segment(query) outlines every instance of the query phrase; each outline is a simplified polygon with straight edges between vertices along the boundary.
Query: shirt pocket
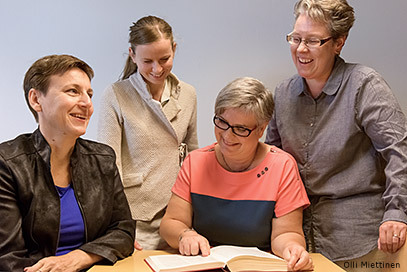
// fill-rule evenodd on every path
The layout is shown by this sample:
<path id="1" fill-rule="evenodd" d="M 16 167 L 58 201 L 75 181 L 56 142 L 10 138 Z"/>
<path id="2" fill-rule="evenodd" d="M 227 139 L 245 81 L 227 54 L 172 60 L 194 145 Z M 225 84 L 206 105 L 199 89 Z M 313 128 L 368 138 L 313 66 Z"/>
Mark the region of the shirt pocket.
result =
<path id="1" fill-rule="evenodd" d="M 137 186 L 141 186 L 141 185 L 143 182 L 144 178 L 142 173 L 134 173 L 132 174 L 128 174 L 124 176 L 123 177 L 123 184 L 124 188 L 127 188 Z"/>

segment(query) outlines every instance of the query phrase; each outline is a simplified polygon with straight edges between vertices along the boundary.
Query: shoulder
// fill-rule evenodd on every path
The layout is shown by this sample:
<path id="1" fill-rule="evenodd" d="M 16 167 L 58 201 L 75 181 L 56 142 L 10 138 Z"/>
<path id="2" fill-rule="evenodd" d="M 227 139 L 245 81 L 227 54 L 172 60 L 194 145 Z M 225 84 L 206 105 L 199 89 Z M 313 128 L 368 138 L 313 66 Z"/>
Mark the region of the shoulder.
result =
<path id="1" fill-rule="evenodd" d="M 269 155 L 268 157 L 274 161 L 279 164 L 286 165 L 296 166 L 298 164 L 297 163 L 293 156 L 287 152 L 273 145 L 271 145 L 265 144 L 269 150 L 270 157 Z"/>
<path id="2" fill-rule="evenodd" d="M 214 143 L 207 146 L 191 151 L 190 155 L 191 154 L 193 154 L 195 156 L 205 156 L 206 154 L 210 154 L 210 153 L 215 151 L 215 143 Z"/>
<path id="3" fill-rule="evenodd" d="M 345 70 L 350 72 L 351 75 L 359 74 L 365 77 L 367 77 L 373 75 L 380 75 L 376 70 L 370 67 L 366 66 L 362 64 L 356 63 L 345 63 Z"/>
<path id="4" fill-rule="evenodd" d="M 192 85 L 181 80 L 179 80 L 179 85 L 181 89 L 181 90 L 185 91 L 184 90 L 187 92 L 190 92 L 195 94 L 196 91 L 194 86 L 192 86 Z"/>
<path id="5" fill-rule="evenodd" d="M 106 87 L 102 94 L 100 104 L 102 108 L 107 107 L 121 108 L 125 105 L 129 106 L 140 101 L 140 96 L 135 88 L 128 78 L 124 80 L 120 80 Z"/>
<path id="6" fill-rule="evenodd" d="M 195 87 L 194 87 L 190 84 L 183 81 L 178 78 L 177 77 L 176 75 L 171 73 L 169 76 L 170 79 L 172 83 L 176 86 L 178 91 L 185 95 L 186 94 L 187 94 L 194 97 L 196 96 L 196 92 Z"/>
<path id="7" fill-rule="evenodd" d="M 212 152 L 215 152 L 214 145 L 215 147 L 215 143 L 214 142 L 213 144 L 197 149 L 194 150 L 189 153 L 187 157 L 189 161 L 191 159 L 195 161 L 198 160 L 202 160 L 212 156 L 210 155 L 214 153 Z"/>
<path id="8" fill-rule="evenodd" d="M 108 145 L 98 142 L 91 140 L 80 138 L 77 139 L 77 144 L 76 148 L 78 148 L 78 151 L 83 155 L 90 155 L 105 156 L 115 158 L 115 153 L 113 149 Z"/>
<path id="9" fill-rule="evenodd" d="M 379 80 L 383 80 L 382 76 L 374 69 L 370 67 L 357 63 L 346 63 L 345 61 L 344 68 L 344 76 L 350 80 L 361 85 L 365 84 L 372 81 Z"/>
<path id="10" fill-rule="evenodd" d="M 289 78 L 282 81 L 277 85 L 276 90 L 276 94 L 279 93 L 286 93 L 287 89 L 293 89 L 302 88 L 303 81 L 302 77 L 297 74 L 295 74 Z"/>
<path id="11" fill-rule="evenodd" d="M 109 85 L 105 88 L 104 93 L 107 94 L 111 95 L 112 94 L 117 95 L 121 93 L 121 92 L 125 92 L 127 90 L 132 87 L 132 85 L 129 79 L 124 79 L 126 80 L 120 80 L 113 83 Z"/>
<path id="12" fill-rule="evenodd" d="M 30 134 L 22 134 L 18 136 L 14 139 L 7 141 L 4 142 L 0 144 L 0 156 L 7 160 L 17 157 L 24 154 L 35 153 L 35 148 L 31 140 L 31 137 L 32 133 L 28 133 Z"/>

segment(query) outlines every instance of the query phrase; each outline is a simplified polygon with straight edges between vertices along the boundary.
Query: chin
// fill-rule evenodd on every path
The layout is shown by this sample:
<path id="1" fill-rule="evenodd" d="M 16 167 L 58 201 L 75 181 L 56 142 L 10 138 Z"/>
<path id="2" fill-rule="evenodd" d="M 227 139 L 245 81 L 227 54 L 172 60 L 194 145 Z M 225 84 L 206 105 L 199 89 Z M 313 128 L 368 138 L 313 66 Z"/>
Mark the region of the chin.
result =
<path id="1" fill-rule="evenodd" d="M 86 133 L 86 129 L 79 129 L 72 131 L 72 135 L 76 137 L 78 137 L 82 136 Z"/>

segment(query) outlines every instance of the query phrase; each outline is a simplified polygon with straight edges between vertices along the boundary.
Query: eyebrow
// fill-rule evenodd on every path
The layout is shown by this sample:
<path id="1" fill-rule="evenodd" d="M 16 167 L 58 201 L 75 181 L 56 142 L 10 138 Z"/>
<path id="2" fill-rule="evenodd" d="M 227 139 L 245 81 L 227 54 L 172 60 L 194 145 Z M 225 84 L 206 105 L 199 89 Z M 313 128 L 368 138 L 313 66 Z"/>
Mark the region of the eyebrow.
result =
<path id="1" fill-rule="evenodd" d="M 248 126 L 241 124 L 236 124 L 232 125 L 228 122 L 230 121 L 225 120 L 223 117 L 219 116 L 218 116 L 221 120 L 226 122 L 231 126 L 235 127 L 239 127 L 249 129 Z"/>
<path id="2" fill-rule="evenodd" d="M 71 83 L 73 84 L 68 84 L 64 86 L 65 90 L 67 88 L 71 88 L 73 87 L 77 89 L 81 89 L 81 86 L 75 83 Z M 93 93 L 95 91 L 91 88 L 86 90 L 87 92 L 90 91 Z"/>

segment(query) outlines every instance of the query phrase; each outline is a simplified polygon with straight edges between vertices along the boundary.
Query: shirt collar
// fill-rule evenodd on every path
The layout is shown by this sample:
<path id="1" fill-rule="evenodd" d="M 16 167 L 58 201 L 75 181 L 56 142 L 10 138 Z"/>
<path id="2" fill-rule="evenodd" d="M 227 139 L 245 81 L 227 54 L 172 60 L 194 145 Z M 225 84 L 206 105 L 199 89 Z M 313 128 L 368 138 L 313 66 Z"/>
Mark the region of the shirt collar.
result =
<path id="1" fill-rule="evenodd" d="M 139 71 L 137 69 L 137 72 L 136 72 L 129 77 L 129 79 L 132 84 L 138 93 L 142 96 L 144 100 L 149 101 L 147 100 L 152 100 L 152 97 L 148 89 L 147 85 Z M 169 88 L 167 91 L 165 100 L 166 99 L 167 100 L 171 97 L 178 99 L 180 89 L 179 80 L 174 74 L 170 73 L 167 78 L 166 80 L 166 84 Z M 164 96 L 161 100 L 163 101 Z M 164 92 L 166 91 L 165 89 Z"/>
<path id="2" fill-rule="evenodd" d="M 344 61 L 341 57 L 337 56 L 335 60 L 334 68 L 333 69 L 329 78 L 324 87 L 322 91 L 328 95 L 332 95 L 336 94 L 340 87 L 343 79 L 345 64 L 344 66 Z"/>
<path id="3" fill-rule="evenodd" d="M 324 93 L 327 95 L 334 95 L 339 89 L 341 85 L 343 78 L 345 66 L 345 62 L 344 61 L 341 57 L 337 56 L 336 55 L 334 66 L 332 71 L 322 91 Z M 297 81 L 296 83 L 295 81 L 297 95 L 305 94 L 306 90 L 306 83 L 304 78 L 300 77 L 299 77 Z"/>
<path id="4" fill-rule="evenodd" d="M 50 169 L 51 149 L 50 145 L 48 143 L 38 127 L 33 133 L 31 137 L 32 137 L 33 144 L 36 150 Z M 71 155 L 71 164 L 75 164 L 73 163 L 77 160 L 76 158 L 79 152 L 80 145 L 76 143 L 78 143 L 79 138 L 78 138 L 75 143 L 74 149 Z"/>

